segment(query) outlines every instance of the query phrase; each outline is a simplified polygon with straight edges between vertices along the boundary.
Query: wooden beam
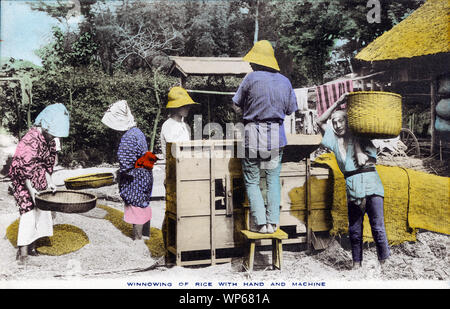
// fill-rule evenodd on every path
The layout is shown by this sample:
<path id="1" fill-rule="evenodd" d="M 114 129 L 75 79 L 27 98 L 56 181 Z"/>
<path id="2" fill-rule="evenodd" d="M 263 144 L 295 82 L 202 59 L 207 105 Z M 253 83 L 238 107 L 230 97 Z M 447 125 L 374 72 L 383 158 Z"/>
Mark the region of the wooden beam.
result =
<path id="1" fill-rule="evenodd" d="M 437 78 L 436 80 L 436 75 L 433 75 L 433 76 L 430 83 L 430 89 L 431 109 L 431 145 L 430 152 L 431 156 L 435 154 L 435 142 L 436 138 L 435 133 L 435 122 L 436 114 L 435 110 L 436 104 L 436 84 Z"/>
<path id="2" fill-rule="evenodd" d="M 214 158 L 213 147 L 210 147 L 209 151 L 210 175 L 210 239 L 211 261 L 211 265 L 216 265 L 216 240 L 215 227 L 216 227 L 215 220 L 216 222 L 215 199 L 216 195 L 215 188 L 215 162 Z"/>
<path id="3" fill-rule="evenodd" d="M 216 91 L 198 90 L 193 90 L 187 89 L 187 92 L 192 93 L 208 94 L 221 95 L 233 95 L 236 93 L 234 92 L 226 92 Z"/>

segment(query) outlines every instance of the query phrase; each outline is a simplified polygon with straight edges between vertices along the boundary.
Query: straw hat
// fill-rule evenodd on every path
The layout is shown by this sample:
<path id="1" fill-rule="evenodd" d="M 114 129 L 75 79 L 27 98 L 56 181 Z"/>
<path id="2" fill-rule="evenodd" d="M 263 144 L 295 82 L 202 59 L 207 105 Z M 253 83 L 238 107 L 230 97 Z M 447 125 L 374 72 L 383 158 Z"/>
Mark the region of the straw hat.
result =
<path id="1" fill-rule="evenodd" d="M 249 62 L 275 69 L 275 70 L 280 71 L 277 61 L 274 55 L 274 51 L 272 46 L 270 42 L 266 40 L 262 40 L 255 43 L 251 50 L 244 56 L 243 60 Z"/>
<path id="2" fill-rule="evenodd" d="M 166 106 L 166 108 L 178 108 L 186 105 L 199 104 L 199 103 L 194 102 L 185 89 L 181 87 L 177 86 L 171 88 L 168 94 L 168 102 Z"/>

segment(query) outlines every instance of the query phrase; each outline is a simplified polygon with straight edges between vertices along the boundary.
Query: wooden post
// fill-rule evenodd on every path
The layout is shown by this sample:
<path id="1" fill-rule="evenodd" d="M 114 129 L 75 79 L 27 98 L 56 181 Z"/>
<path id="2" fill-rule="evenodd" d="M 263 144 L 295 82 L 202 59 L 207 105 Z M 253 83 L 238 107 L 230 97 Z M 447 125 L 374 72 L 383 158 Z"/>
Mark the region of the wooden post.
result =
<path id="1" fill-rule="evenodd" d="M 311 171 L 310 160 L 307 156 L 306 161 L 306 179 L 305 181 L 306 185 L 305 189 L 306 189 L 305 199 L 306 205 L 306 225 L 307 233 L 306 237 L 307 247 L 307 251 L 310 252 L 312 251 L 312 236 L 311 215 L 311 184 L 310 177 Z"/>
<path id="2" fill-rule="evenodd" d="M 209 153 L 210 167 L 210 235 L 211 257 L 211 265 L 215 265 L 216 263 L 215 251 L 216 247 L 215 242 L 216 244 L 215 235 L 215 196 L 216 198 L 215 189 L 215 173 L 214 150 L 214 146 L 210 145 Z"/>
<path id="3" fill-rule="evenodd" d="M 430 88 L 431 110 L 431 139 L 431 143 L 430 154 L 431 156 L 435 154 L 435 142 L 436 138 L 435 133 L 435 122 L 436 114 L 435 110 L 436 104 L 436 77 L 434 74 L 431 78 L 430 84 Z"/>
<path id="4" fill-rule="evenodd" d="M 208 120 L 208 139 L 211 139 L 211 126 L 209 125 L 211 122 L 211 114 L 210 99 L 210 95 L 207 95 L 207 104 Z"/>

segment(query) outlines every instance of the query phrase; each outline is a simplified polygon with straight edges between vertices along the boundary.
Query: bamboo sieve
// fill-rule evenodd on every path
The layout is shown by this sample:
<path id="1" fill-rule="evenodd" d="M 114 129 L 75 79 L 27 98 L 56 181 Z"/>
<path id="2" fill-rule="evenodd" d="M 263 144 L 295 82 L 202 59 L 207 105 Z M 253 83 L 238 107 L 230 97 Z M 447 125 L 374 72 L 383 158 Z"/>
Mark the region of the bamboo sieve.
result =
<path id="1" fill-rule="evenodd" d="M 68 213 L 83 213 L 95 208 L 97 199 L 95 195 L 89 193 L 76 191 L 66 190 L 53 192 L 49 191 L 45 191 L 36 196 L 36 207 L 42 210 L 50 211 L 54 211 Z"/>

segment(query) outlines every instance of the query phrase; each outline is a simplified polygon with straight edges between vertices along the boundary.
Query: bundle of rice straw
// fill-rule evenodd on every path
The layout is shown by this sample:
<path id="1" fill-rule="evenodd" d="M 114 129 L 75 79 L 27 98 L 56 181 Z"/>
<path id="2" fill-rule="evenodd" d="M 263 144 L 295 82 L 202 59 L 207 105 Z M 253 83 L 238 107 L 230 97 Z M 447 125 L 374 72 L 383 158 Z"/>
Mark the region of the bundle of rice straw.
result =
<path id="1" fill-rule="evenodd" d="M 407 223 L 408 205 L 408 179 L 407 174 L 404 169 L 396 167 L 377 166 L 377 170 L 383 183 L 385 192 L 384 203 L 384 208 L 385 224 L 388 240 L 391 245 L 399 244 L 405 241 L 415 241 L 415 229 L 409 228 Z M 335 235 L 348 233 L 348 219 L 345 180 L 337 164 L 334 154 L 327 153 L 322 155 L 315 160 L 316 163 L 325 164 L 332 170 L 333 184 L 333 203 L 331 212 L 333 224 L 330 234 Z M 373 242 L 369 221 L 367 215 L 365 215 L 364 222 L 364 231 L 363 229 L 364 240 L 368 242 Z"/>
<path id="2" fill-rule="evenodd" d="M 416 240 L 416 229 L 420 228 L 439 233 L 450 234 L 450 208 L 449 185 L 450 178 L 430 174 L 401 167 L 377 165 L 377 169 L 385 190 L 384 205 L 385 226 L 388 240 L 391 245 L 399 244 L 403 242 Z M 333 172 L 329 174 L 333 177 L 333 203 L 331 212 L 333 224 L 330 234 L 335 235 L 348 232 L 348 222 L 345 180 L 337 164 L 336 158 L 333 153 L 326 153 L 317 158 L 314 162 L 327 165 Z M 369 221 L 367 214 L 364 219 L 364 241 L 373 242 Z"/>
<path id="3" fill-rule="evenodd" d="M 450 234 L 450 178 L 425 173 L 420 171 L 408 170 L 410 194 L 409 195 L 409 203 L 408 222 L 411 227 L 416 228 L 420 228 L 440 233 Z"/>

